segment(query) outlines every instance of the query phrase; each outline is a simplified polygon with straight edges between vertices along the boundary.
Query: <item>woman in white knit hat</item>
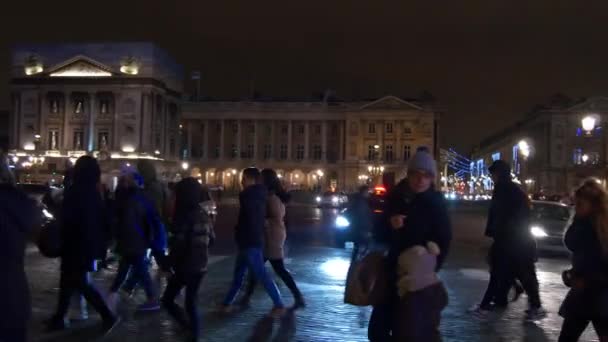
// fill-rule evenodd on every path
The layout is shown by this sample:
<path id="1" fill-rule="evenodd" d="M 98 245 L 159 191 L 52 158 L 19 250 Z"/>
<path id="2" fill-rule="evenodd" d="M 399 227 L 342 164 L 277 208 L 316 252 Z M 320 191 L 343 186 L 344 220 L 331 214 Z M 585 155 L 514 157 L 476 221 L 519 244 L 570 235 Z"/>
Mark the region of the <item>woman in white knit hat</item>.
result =
<path id="1" fill-rule="evenodd" d="M 402 254 L 407 258 L 409 253 L 403 253 L 413 248 L 427 247 L 430 243 L 438 247 L 432 257 L 435 262 L 435 273 L 440 269 L 448 252 L 451 239 L 451 225 L 443 195 L 434 189 L 434 183 L 437 176 L 436 162 L 427 148 L 423 147 L 418 149 L 408 163 L 407 178 L 403 180 L 392 189 L 387 198 L 386 216 L 390 230 L 388 237 L 389 251 L 387 259 L 389 290 L 384 303 L 374 307 L 368 332 L 370 341 L 440 341 L 441 337 L 439 332 L 440 314 L 447 304 L 447 293 L 441 281 L 425 282 L 412 281 L 425 285 L 408 290 L 397 290 L 398 274 L 403 272 L 399 268 L 399 259 Z"/>

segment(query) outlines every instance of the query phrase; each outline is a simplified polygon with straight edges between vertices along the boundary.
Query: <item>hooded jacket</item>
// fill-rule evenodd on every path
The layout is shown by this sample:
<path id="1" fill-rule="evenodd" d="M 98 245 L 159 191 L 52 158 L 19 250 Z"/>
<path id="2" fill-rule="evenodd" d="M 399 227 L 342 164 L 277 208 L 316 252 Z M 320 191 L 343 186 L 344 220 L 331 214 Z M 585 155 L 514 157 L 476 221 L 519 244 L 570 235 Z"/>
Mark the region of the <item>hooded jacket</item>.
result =
<path id="1" fill-rule="evenodd" d="M 30 305 L 29 288 L 24 267 L 24 253 L 27 237 L 31 230 L 41 225 L 42 214 L 36 206 L 34 201 L 25 194 L 11 185 L 4 184 L 0 186 L 0 238 L 3 242 L 3 246 L 0 250 L 0 268 L 4 277 L 0 283 L 0 321 L 0 328 L 5 325 L 10 326 L 14 323 L 18 326 L 22 324 L 30 317 Z"/>
<path id="2" fill-rule="evenodd" d="M 239 196 L 239 200 L 240 206 L 237 225 L 235 231 L 235 238 L 239 249 L 254 248 L 263 248 L 264 233 L 267 199 L 267 190 L 265 186 L 260 184 L 256 184 L 248 187 L 241 192 Z"/>

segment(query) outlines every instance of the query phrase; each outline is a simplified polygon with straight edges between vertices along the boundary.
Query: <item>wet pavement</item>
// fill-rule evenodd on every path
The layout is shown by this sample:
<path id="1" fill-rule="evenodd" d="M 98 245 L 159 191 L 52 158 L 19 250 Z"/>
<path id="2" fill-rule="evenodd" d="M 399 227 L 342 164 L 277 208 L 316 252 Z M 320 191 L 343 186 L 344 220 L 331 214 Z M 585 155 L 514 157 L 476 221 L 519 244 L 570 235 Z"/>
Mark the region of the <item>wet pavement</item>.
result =
<path id="1" fill-rule="evenodd" d="M 304 309 L 293 312 L 281 319 L 271 320 L 265 315 L 271 309 L 271 302 L 261 288 L 257 290 L 250 308 L 230 315 L 222 315 L 215 312 L 216 304 L 221 300 L 231 279 L 234 247 L 232 246 L 233 208 L 223 208 L 218 223 L 218 245 L 211 260 L 210 270 L 201 288 L 199 302 L 203 315 L 203 341 L 366 341 L 369 308 L 358 308 L 343 303 L 344 282 L 349 262 L 349 250 L 332 248 L 331 230 L 328 225 L 333 219 L 333 213 L 312 208 L 292 208 L 290 215 L 290 245 L 287 263 L 306 298 L 308 306 Z M 523 324 L 523 312 L 526 307 L 525 296 L 502 313 L 496 313 L 486 322 L 477 321 L 466 314 L 466 309 L 477 302 L 485 289 L 488 275 L 484 260 L 484 247 L 487 243 L 479 239 L 483 217 L 476 213 L 453 213 L 455 243 L 441 276 L 449 292 L 450 304 L 444 312 L 441 328 L 445 341 L 556 341 L 562 321 L 556 312 L 567 290 L 561 282 L 560 272 L 568 266 L 568 260 L 560 257 L 542 258 L 538 265 L 542 299 L 550 315 L 538 324 Z M 43 258 L 33 249 L 28 252 L 27 269 L 32 289 L 33 317 L 31 324 L 31 341 L 99 341 L 99 317 L 91 310 L 88 322 L 75 323 L 72 330 L 53 335 L 44 335 L 42 321 L 50 316 L 56 302 L 58 278 L 58 261 Z M 140 314 L 135 312 L 135 306 L 144 299 L 140 290 L 135 297 L 123 303 L 120 310 L 125 321 L 105 341 L 178 341 L 184 338 L 179 328 L 164 312 Z M 107 289 L 115 272 L 102 271 L 93 276 L 101 290 Z M 289 291 L 278 281 L 286 304 L 292 304 Z M 589 328 L 580 341 L 597 341 L 595 334 Z"/>

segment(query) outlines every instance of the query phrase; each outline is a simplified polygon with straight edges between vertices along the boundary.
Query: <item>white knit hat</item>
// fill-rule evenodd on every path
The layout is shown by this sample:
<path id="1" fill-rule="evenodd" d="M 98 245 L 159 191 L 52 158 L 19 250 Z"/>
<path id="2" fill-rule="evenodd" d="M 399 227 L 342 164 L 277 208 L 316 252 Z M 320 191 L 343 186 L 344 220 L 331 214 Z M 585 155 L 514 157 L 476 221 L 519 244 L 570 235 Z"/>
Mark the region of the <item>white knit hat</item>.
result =
<path id="1" fill-rule="evenodd" d="M 421 170 L 429 173 L 435 178 L 437 174 L 437 168 L 436 163 L 432 155 L 429 150 L 427 146 L 422 146 L 417 148 L 416 152 L 413 157 L 409 159 L 408 166 L 408 170 Z"/>

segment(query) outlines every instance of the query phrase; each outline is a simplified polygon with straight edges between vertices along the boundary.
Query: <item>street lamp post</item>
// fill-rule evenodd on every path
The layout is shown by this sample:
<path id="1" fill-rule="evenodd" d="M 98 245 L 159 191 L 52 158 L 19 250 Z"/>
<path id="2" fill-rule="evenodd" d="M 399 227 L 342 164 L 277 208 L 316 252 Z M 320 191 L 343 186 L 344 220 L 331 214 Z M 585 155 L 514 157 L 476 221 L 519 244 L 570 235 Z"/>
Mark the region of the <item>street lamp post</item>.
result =
<path id="1" fill-rule="evenodd" d="M 599 116 L 595 114 L 589 114 L 582 118 L 581 123 L 582 128 L 586 133 L 588 135 L 592 135 L 593 130 L 595 129 L 597 124 L 599 120 Z"/>

